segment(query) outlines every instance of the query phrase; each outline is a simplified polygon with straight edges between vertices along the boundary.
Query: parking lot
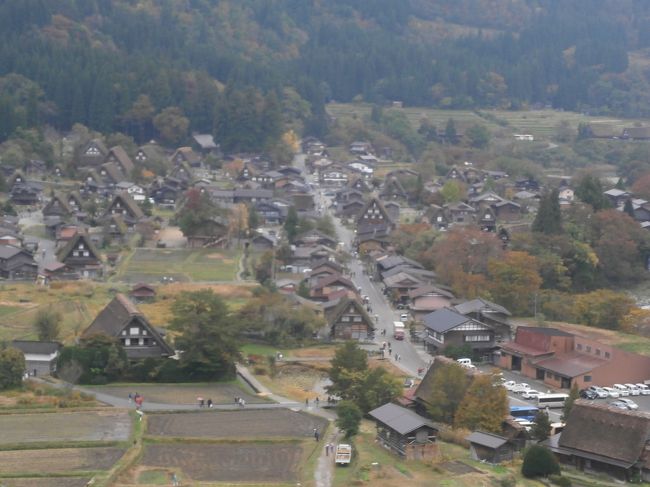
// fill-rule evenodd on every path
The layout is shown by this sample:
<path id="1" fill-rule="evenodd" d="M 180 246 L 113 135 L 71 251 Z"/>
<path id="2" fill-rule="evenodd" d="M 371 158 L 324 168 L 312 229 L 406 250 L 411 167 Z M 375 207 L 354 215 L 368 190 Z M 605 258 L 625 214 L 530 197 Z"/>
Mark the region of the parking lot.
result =
<path id="1" fill-rule="evenodd" d="M 501 370 L 503 377 L 506 381 L 512 380 L 518 383 L 527 383 L 534 389 L 542 393 L 569 393 L 565 390 L 552 389 L 548 385 L 534 379 L 528 378 L 514 371 Z M 639 405 L 638 411 L 646 412 L 650 412 L 650 395 L 627 396 L 625 397 L 632 400 Z M 536 405 L 536 400 L 524 400 L 520 394 L 508 392 L 510 400 L 510 406 Z M 550 419 L 554 422 L 560 420 L 562 413 L 562 409 L 550 409 L 549 414 Z M 606 399 L 595 399 L 593 403 L 600 404 L 606 404 L 616 399 L 614 398 L 608 398 Z M 596 384 L 600 386 L 612 386 L 612 384 Z M 491 368 L 486 368 L 485 371 L 491 370 Z"/>

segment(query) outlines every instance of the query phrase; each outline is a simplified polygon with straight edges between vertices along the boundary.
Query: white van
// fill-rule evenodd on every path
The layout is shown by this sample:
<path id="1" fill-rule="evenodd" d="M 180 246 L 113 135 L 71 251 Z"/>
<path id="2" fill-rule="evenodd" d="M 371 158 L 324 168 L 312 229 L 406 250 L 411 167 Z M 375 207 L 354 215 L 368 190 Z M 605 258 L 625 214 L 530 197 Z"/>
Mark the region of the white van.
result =
<path id="1" fill-rule="evenodd" d="M 472 369 L 476 368 L 472 363 L 471 359 L 467 358 L 459 358 L 458 360 L 457 358 L 457 363 L 466 368 L 468 368 Z"/>
<path id="2" fill-rule="evenodd" d="M 629 390 L 625 385 L 616 383 L 618 384 L 613 384 L 613 388 L 617 390 L 619 393 L 621 398 L 622 397 L 626 397 L 630 395 L 630 391 Z"/>
<path id="3" fill-rule="evenodd" d="M 641 396 L 642 395 L 650 395 L 650 387 L 649 387 L 645 384 L 641 383 L 637 383 L 636 386 L 639 388 Z"/>
<path id="4" fill-rule="evenodd" d="M 627 383 L 623 385 L 629 390 L 631 396 L 638 396 L 642 393 L 641 392 L 640 388 L 635 384 Z"/>

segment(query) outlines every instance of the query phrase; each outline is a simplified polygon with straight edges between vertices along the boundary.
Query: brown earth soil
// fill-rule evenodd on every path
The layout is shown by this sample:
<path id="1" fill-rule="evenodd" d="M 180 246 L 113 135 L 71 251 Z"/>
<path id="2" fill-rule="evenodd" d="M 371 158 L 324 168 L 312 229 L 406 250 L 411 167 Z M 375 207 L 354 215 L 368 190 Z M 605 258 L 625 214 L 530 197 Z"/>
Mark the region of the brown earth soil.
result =
<path id="1" fill-rule="evenodd" d="M 322 432 L 325 428 L 327 420 L 304 413 L 283 409 L 266 410 L 215 411 L 175 414 L 150 414 L 148 420 L 148 434 L 156 436 L 204 438 L 243 438 L 296 437 L 301 438 L 313 436 L 314 427 Z"/>
<path id="2" fill-rule="evenodd" d="M 59 442 L 74 441 L 119 441 L 128 439 L 131 428 L 131 419 L 126 411 L 112 410 L 104 411 L 75 412 L 65 413 L 45 413 L 0 415 L 0 444 L 10 444 L 55 441 Z"/>
<path id="3" fill-rule="evenodd" d="M 293 482 L 297 480 L 303 450 L 299 444 L 179 444 L 175 445 L 161 444 L 152 444 L 146 446 L 141 465 L 170 468 L 182 471 L 184 479 L 190 478 L 199 481 L 239 482 Z"/>
<path id="4" fill-rule="evenodd" d="M 48 473 L 103 470 L 109 469 L 123 455 L 123 450 L 116 448 L 63 448 L 59 449 L 33 450 L 0 451 L 0 474 L 26 472 L 43 474 Z"/>

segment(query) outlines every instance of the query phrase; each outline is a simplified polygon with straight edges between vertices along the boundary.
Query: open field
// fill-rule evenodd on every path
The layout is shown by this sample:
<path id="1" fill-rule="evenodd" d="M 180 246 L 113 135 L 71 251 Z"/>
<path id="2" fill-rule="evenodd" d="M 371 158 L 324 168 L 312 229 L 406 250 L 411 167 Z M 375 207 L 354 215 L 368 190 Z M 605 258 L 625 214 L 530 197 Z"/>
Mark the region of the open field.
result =
<path id="1" fill-rule="evenodd" d="M 77 477 L 58 477 L 56 478 L 16 478 L 2 479 L 3 485 L 7 487 L 83 487 L 87 485 L 89 478 Z"/>
<path id="2" fill-rule="evenodd" d="M 164 277 L 171 277 L 176 281 L 232 281 L 236 279 L 241 253 L 237 250 L 211 249 L 162 249 L 138 248 L 125 257 L 111 280 L 131 283 L 142 282 L 159 282 Z"/>
<path id="3" fill-rule="evenodd" d="M 325 429 L 327 423 L 324 419 L 304 413 L 284 409 L 262 410 L 213 411 L 186 413 L 154 414 L 149 415 L 147 434 L 154 436 L 193 438 L 235 438 L 239 439 L 248 438 L 285 438 L 292 437 L 296 438 L 312 437 L 314 428 L 319 428 L 321 432 Z"/>
<path id="4" fill-rule="evenodd" d="M 131 287 L 125 284 L 111 283 L 104 284 L 88 282 L 55 282 L 48 288 L 40 287 L 30 283 L 0 284 L 0 341 L 16 339 L 36 339 L 36 334 L 33 329 L 33 322 L 39 309 L 46 308 L 61 312 L 62 317 L 62 326 L 61 341 L 69 341 L 80 333 L 90 324 L 97 314 L 114 296 L 117 291 L 127 293 Z M 172 318 L 171 307 L 174 297 L 183 291 L 194 291 L 200 289 L 209 288 L 224 298 L 232 310 L 242 306 L 251 295 L 252 286 L 244 283 L 234 284 L 176 283 L 157 286 L 158 299 L 154 303 L 138 305 L 139 309 L 145 314 L 152 324 L 159 326 L 166 326 Z"/>
<path id="5" fill-rule="evenodd" d="M 80 471 L 93 471 L 109 469 L 123 455 L 124 451 L 117 448 L 61 448 L 59 449 L 31 450 L 0 451 L 0 474 L 14 474 L 24 472 L 30 472 L 34 474 L 54 473 Z"/>
<path id="6" fill-rule="evenodd" d="M 203 397 L 206 401 L 209 397 L 216 404 L 234 404 L 234 397 L 243 397 L 248 404 L 263 403 L 268 402 L 268 399 L 256 395 L 252 389 L 244 383 L 239 381 L 233 381 L 225 383 L 151 384 L 117 384 L 113 385 L 89 387 L 89 389 L 118 397 L 125 398 L 130 394 L 137 392 L 143 396 L 146 402 L 169 404 L 197 404 L 196 397 Z"/>
<path id="7" fill-rule="evenodd" d="M 99 310 L 109 302 L 113 295 L 108 286 L 91 283 L 69 282 L 65 283 L 54 283 L 49 288 L 39 287 L 31 283 L 16 283 L 0 285 L 0 340 L 19 339 L 35 339 L 36 336 L 32 328 L 32 324 L 38 311 L 41 307 L 46 307 L 62 313 L 62 339 L 67 340 L 84 329 L 92 320 Z"/>
<path id="8" fill-rule="evenodd" d="M 313 400 L 319 395 L 313 390 L 317 384 L 328 377 L 326 370 L 329 366 L 329 362 L 320 362 L 298 363 L 291 362 L 283 363 L 282 362 L 277 365 L 277 371 L 274 377 L 267 375 L 256 375 L 256 378 L 264 385 L 274 392 L 282 396 L 290 398 L 300 402 L 306 399 Z"/>
<path id="9" fill-rule="evenodd" d="M 145 466 L 162 467 L 180 470 L 185 485 L 191 485 L 187 478 L 197 481 L 242 482 L 260 482 L 269 483 L 294 482 L 299 479 L 299 468 L 303 455 L 303 447 L 298 443 L 252 444 L 192 444 L 184 443 L 179 445 L 161 444 L 146 444 L 141 464 Z"/>
<path id="10" fill-rule="evenodd" d="M 25 444 L 39 442 L 93 441 L 122 441 L 128 439 L 131 431 L 131 419 L 126 411 L 110 410 L 82 412 L 20 414 L 0 415 L 0 445 Z"/>
<path id="11" fill-rule="evenodd" d="M 496 110 L 446 110 L 416 107 L 408 107 L 401 109 L 393 109 L 403 111 L 413 125 L 417 129 L 422 118 L 426 117 L 435 125 L 443 128 L 449 118 L 453 118 L 455 122 L 464 125 L 480 123 L 494 131 L 503 130 L 509 133 L 522 133 L 531 134 L 540 138 L 548 138 L 555 133 L 557 125 L 563 121 L 567 121 L 573 128 L 577 128 L 579 123 L 602 123 L 621 128 L 632 125 L 636 122 L 648 123 L 648 120 L 626 120 L 618 118 L 587 116 L 579 113 L 554 110 L 526 110 L 518 111 Z M 328 113 L 338 118 L 353 117 L 369 117 L 372 105 L 366 104 L 350 104 L 332 103 L 326 106 Z"/>

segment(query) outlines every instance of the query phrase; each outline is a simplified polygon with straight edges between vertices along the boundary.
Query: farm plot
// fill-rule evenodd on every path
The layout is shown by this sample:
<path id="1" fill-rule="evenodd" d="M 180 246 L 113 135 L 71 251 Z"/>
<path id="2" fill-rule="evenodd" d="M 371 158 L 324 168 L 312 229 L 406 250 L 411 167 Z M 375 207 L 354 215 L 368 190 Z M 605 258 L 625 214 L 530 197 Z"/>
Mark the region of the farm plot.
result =
<path id="1" fill-rule="evenodd" d="M 300 444 L 285 443 L 275 444 L 150 444 L 146 445 L 141 465 L 149 467 L 162 467 L 182 470 L 184 480 L 188 477 L 196 481 L 231 482 L 258 482 L 269 483 L 294 482 L 298 480 L 299 468 L 303 455 L 303 449 Z"/>
<path id="2" fill-rule="evenodd" d="M 55 413 L 22 414 L 0 415 L 0 445 L 20 444 L 40 442 L 93 441 L 123 441 L 129 438 L 131 427 L 131 419 L 126 411 L 106 411 Z"/>
<path id="3" fill-rule="evenodd" d="M 90 478 L 76 477 L 68 477 L 44 478 L 19 478 L 3 479 L 2 481 L 4 486 L 9 487 L 83 487 L 88 485 Z"/>
<path id="4" fill-rule="evenodd" d="M 155 414 L 149 415 L 148 434 L 155 436 L 192 438 L 251 438 L 310 437 L 316 427 L 322 432 L 326 426 L 327 420 L 303 413 L 284 409 L 266 410 L 254 410 L 206 412 L 171 414 Z"/>
<path id="5" fill-rule="evenodd" d="M 238 251 L 218 249 L 162 249 L 138 248 L 124 260 L 113 280 L 122 281 L 131 283 L 142 281 L 146 282 L 159 281 L 166 277 L 170 277 L 177 281 L 231 281 L 236 279 L 240 256 Z"/>
<path id="6" fill-rule="evenodd" d="M 93 390 L 114 396 L 123 398 L 136 391 L 143 396 L 146 402 L 166 404 L 197 404 L 196 398 L 212 399 L 214 404 L 234 404 L 234 397 L 242 397 L 248 404 L 267 403 L 269 399 L 255 395 L 254 391 L 241 382 L 230 382 L 228 383 L 164 384 L 138 384 L 99 386 L 91 388 Z"/>
<path id="7" fill-rule="evenodd" d="M 0 451 L 0 474 L 13 474 L 28 472 L 41 474 L 80 471 L 92 471 L 109 469 L 123 455 L 123 450 L 116 448 L 103 448 L 69 448 L 33 450 Z"/>

